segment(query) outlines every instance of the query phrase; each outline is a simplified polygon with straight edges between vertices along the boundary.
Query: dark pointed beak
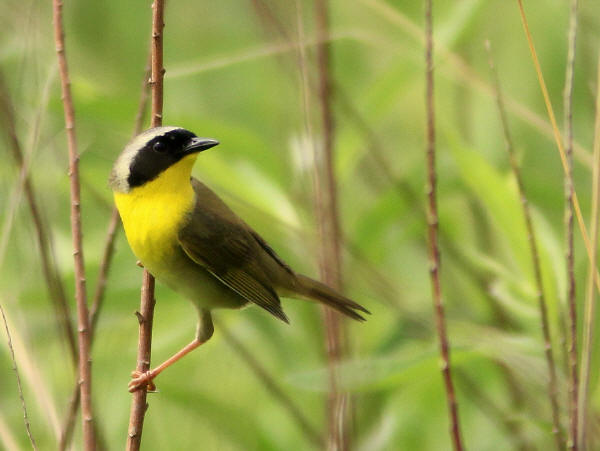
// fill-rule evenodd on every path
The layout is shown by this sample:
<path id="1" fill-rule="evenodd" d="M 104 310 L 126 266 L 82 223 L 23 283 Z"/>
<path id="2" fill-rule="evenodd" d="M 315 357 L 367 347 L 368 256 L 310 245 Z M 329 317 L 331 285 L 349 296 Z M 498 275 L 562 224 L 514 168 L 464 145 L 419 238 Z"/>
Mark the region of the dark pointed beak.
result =
<path id="1" fill-rule="evenodd" d="M 203 151 L 213 147 L 219 144 L 218 141 L 210 138 L 206 138 L 194 137 L 187 143 L 183 149 L 183 153 L 186 155 Z"/>

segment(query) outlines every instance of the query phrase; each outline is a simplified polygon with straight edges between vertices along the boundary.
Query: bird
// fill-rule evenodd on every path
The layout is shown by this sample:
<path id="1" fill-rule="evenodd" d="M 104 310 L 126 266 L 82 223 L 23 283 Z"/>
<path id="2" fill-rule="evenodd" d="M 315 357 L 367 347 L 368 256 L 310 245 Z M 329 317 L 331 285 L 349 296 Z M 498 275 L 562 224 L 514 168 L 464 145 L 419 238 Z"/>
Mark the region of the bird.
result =
<path id="1" fill-rule="evenodd" d="M 131 393 L 146 386 L 149 391 L 155 389 L 153 379 L 169 366 L 211 338 L 214 330 L 211 311 L 218 308 L 238 309 L 253 303 L 285 323 L 289 321 L 281 306 L 280 296 L 316 301 L 334 309 L 355 320 L 364 321 L 364 317 L 359 312 L 369 314 L 367 309 L 324 284 L 294 271 L 259 234 L 238 216 L 207 186 L 190 175 L 199 153 L 218 145 L 218 140 L 200 137 L 182 127 L 162 126 L 148 129 L 133 138 L 116 159 L 109 177 L 109 183 L 131 249 L 143 267 L 159 281 L 189 300 L 197 307 L 198 319 L 195 337 L 191 342 L 160 365 L 144 373 L 134 371 L 128 388 Z"/>

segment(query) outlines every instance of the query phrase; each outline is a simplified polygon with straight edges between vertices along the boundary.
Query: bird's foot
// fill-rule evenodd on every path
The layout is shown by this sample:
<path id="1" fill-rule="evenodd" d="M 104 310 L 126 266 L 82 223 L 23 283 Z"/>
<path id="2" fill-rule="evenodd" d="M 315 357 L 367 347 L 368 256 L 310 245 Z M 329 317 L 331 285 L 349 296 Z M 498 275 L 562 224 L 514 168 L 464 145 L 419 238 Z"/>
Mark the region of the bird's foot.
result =
<path id="1" fill-rule="evenodd" d="M 140 261 L 142 260 L 137 260 L 136 263 L 137 266 L 141 268 L 144 268 L 144 266 L 142 262 Z"/>
<path id="2" fill-rule="evenodd" d="M 145 385 L 147 392 L 156 392 L 157 390 L 156 386 L 153 382 L 153 380 L 157 375 L 154 371 L 140 372 L 136 370 L 131 373 L 132 380 L 128 383 L 128 390 L 132 393 L 140 389 Z"/>

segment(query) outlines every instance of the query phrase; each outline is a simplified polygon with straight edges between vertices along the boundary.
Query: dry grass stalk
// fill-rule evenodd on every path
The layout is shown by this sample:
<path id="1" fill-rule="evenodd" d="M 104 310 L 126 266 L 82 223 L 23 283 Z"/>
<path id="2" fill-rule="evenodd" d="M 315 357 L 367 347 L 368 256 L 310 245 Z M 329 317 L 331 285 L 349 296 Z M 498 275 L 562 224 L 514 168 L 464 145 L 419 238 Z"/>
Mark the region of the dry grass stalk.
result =
<path id="1" fill-rule="evenodd" d="M 7 337 L 8 347 L 11 355 L 11 359 L 17 382 L 18 392 L 23 412 L 23 418 L 27 435 L 33 450 L 37 450 L 36 443 L 32 434 L 25 401 L 20 377 L 15 357 L 14 349 L 13 349 L 11 336 L 4 311 L 4 310 L 0 304 L 0 312 L 4 324 Z"/>
<path id="2" fill-rule="evenodd" d="M 327 0 L 315 0 L 315 11 L 316 33 L 317 39 L 316 52 L 318 76 L 318 96 L 320 105 L 322 141 L 318 149 L 315 167 L 315 176 L 321 180 L 318 184 L 320 190 L 315 193 L 320 242 L 320 267 L 321 279 L 328 285 L 340 290 L 342 286 L 341 271 L 341 256 L 339 212 L 337 200 L 337 185 L 335 177 L 334 162 L 335 123 L 332 107 L 332 89 L 330 53 L 330 45 L 328 41 L 329 27 L 329 14 Z M 348 394 L 340 391 L 337 379 L 337 365 L 345 353 L 343 321 L 339 314 L 328 308 L 324 308 L 323 313 L 326 338 L 326 347 L 330 371 L 330 388 L 328 396 L 328 450 L 345 450 L 350 448 L 349 400 Z"/>
<path id="3" fill-rule="evenodd" d="M 595 327 L 596 303 L 594 285 L 594 276 L 597 272 L 597 253 L 593 252 L 590 263 L 587 284 L 584 316 L 583 321 L 583 332 L 582 355 L 580 374 L 578 417 L 578 443 L 582 449 L 587 449 L 586 444 L 591 446 L 588 442 L 588 427 L 592 420 L 589 414 L 589 403 L 588 394 L 589 388 L 593 340 Z M 593 250 L 597 250 L 600 212 L 600 55 L 599 53 L 598 66 L 596 104 L 596 113 L 594 133 L 594 162 L 591 215 L 592 241 Z"/>
<path id="4" fill-rule="evenodd" d="M 562 138 L 557 123 L 552 105 L 545 82 L 537 54 L 529 28 L 528 22 L 523 7 L 522 0 L 517 0 L 522 21 L 534 65 L 546 107 L 556 145 L 558 149 L 565 176 L 569 179 L 570 175 L 566 153 L 564 149 Z M 573 188 L 573 197 L 572 195 L 573 206 L 589 261 L 592 262 L 592 249 L 588 232 L 583 217 L 575 188 L 571 178 L 571 185 Z M 600 290 L 600 275 L 597 270 L 594 275 L 594 279 L 597 289 Z"/>
<path id="5" fill-rule="evenodd" d="M 51 237 L 38 204 L 37 196 L 26 166 L 22 148 L 17 133 L 14 106 L 2 74 L 0 72 L 0 110 L 3 116 L 3 123 L 8 136 L 13 157 L 21 173 L 24 192 L 33 221 L 39 248 L 42 270 L 51 299 L 57 312 L 56 316 L 61 330 L 65 337 L 70 355 L 74 366 L 76 365 L 78 359 L 76 341 L 70 318 L 70 310 L 64 288 L 52 250 Z"/>
<path id="6" fill-rule="evenodd" d="M 567 446 L 568 450 L 578 451 L 578 387 L 577 332 L 576 285 L 575 281 L 574 256 L 573 192 L 574 192 L 572 171 L 573 167 L 573 102 L 574 68 L 578 19 L 577 21 L 578 0 L 571 0 L 571 6 L 568 39 L 568 50 L 564 94 L 564 117 L 566 140 L 565 147 L 568 169 L 568 174 L 564 177 L 565 195 L 565 223 L 567 284 L 568 324 L 568 371 L 569 413 L 569 432 Z"/>
<path id="7" fill-rule="evenodd" d="M 311 154 L 313 165 L 312 175 L 314 198 L 314 204 L 320 232 L 321 244 L 321 256 L 320 260 L 321 274 L 325 282 L 333 284 L 340 282 L 332 279 L 338 277 L 339 269 L 335 274 L 327 271 L 333 271 L 333 268 L 325 265 L 327 252 L 327 235 L 331 229 L 325 224 L 328 218 L 323 216 L 329 214 L 325 211 L 329 206 L 325 206 L 323 197 L 328 195 L 323 187 L 323 182 L 320 170 L 320 159 L 317 151 L 313 133 L 310 114 L 311 110 L 310 97 L 311 87 L 307 64 L 307 59 L 305 51 L 305 42 L 302 12 L 302 4 L 297 0 L 295 4 L 296 8 L 297 47 L 298 51 L 297 58 L 301 82 L 301 96 L 304 127 Z M 343 436 L 339 434 L 341 430 L 335 422 L 340 420 L 340 413 L 345 410 L 343 403 L 344 399 L 339 395 L 337 377 L 336 363 L 339 358 L 339 324 L 337 318 L 332 319 L 332 314 L 324 310 L 324 322 L 326 326 L 326 341 L 329 371 L 328 414 L 328 421 L 329 431 L 327 441 L 327 448 L 332 449 L 342 444 Z M 332 134 L 332 128 L 328 131 Z"/>

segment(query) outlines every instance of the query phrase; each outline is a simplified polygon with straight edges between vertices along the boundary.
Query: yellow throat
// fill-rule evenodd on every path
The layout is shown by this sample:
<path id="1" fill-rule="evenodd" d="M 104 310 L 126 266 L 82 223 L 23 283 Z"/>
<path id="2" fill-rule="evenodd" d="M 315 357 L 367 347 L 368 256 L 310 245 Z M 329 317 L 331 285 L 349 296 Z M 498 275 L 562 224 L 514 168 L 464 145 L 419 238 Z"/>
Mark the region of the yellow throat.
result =
<path id="1" fill-rule="evenodd" d="M 178 233 L 181 222 L 189 211 L 193 209 L 195 197 L 190 181 L 191 171 L 198 154 L 193 154 L 185 157 L 162 172 L 154 179 L 130 190 L 128 193 L 114 192 L 115 202 L 120 214 L 129 244 L 137 258 L 156 276 L 168 264 L 178 242 Z"/>

